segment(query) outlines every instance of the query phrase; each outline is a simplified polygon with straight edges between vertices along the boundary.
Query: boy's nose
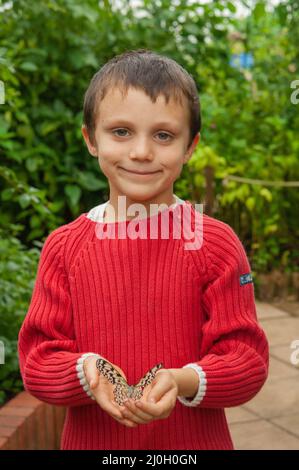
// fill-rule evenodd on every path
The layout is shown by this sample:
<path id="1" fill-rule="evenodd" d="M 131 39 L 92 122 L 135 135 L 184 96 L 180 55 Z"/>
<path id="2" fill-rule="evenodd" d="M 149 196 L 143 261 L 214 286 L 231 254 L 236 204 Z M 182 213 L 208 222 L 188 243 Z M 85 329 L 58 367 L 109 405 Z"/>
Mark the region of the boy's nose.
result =
<path id="1" fill-rule="evenodd" d="M 155 157 L 152 150 L 150 144 L 144 141 L 143 141 L 139 144 L 135 145 L 133 149 L 131 150 L 129 155 L 131 159 L 147 160 L 151 160 Z"/>

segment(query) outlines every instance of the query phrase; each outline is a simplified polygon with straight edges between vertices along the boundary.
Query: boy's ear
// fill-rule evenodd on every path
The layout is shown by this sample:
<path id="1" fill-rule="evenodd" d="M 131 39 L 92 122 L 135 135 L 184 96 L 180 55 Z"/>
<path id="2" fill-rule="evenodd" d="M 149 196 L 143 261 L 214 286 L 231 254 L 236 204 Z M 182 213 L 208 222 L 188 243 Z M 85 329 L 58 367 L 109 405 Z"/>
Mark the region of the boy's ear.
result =
<path id="1" fill-rule="evenodd" d="M 195 148 L 200 140 L 201 134 L 200 136 L 200 132 L 198 132 L 195 136 L 189 148 L 188 148 L 186 153 L 184 157 L 184 163 L 186 163 L 191 157 Z"/>
<path id="2" fill-rule="evenodd" d="M 92 156 L 97 157 L 97 148 L 91 143 L 87 129 L 85 125 L 83 124 L 81 128 L 81 131 L 86 144 L 88 148 L 89 152 Z"/>

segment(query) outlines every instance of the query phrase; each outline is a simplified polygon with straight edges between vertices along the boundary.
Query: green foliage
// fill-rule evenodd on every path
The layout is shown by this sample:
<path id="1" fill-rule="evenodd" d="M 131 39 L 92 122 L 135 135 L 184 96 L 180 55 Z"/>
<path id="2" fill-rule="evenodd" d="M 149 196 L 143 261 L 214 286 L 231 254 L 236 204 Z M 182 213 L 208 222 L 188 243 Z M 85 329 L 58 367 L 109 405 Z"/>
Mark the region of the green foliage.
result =
<path id="1" fill-rule="evenodd" d="M 0 381 L 1 385 L 0 404 L 7 400 L 11 395 L 23 389 L 19 370 L 17 350 L 17 339 L 19 331 L 28 307 L 34 285 L 37 265 L 40 254 L 39 248 L 35 247 L 28 249 L 15 237 L 6 238 L 4 231 L 0 229 L 0 322 L 1 326 L 0 341 L 3 342 L 5 350 L 5 363 L 0 366 Z M 18 226 L 11 227 L 11 232 L 18 230 Z"/>
<path id="2" fill-rule="evenodd" d="M 298 107 L 291 103 L 291 82 L 295 79 L 299 69 L 298 48 L 299 12 L 293 8 L 293 16 L 281 14 L 294 2 L 282 2 L 276 11 L 270 13 L 266 7 L 268 2 L 257 2 L 252 15 L 237 22 L 237 29 L 243 40 L 227 42 L 227 46 L 232 52 L 241 51 L 251 51 L 254 56 L 254 66 L 250 71 L 229 68 L 219 60 L 215 61 L 208 58 L 204 63 L 198 63 L 198 75 L 203 83 L 201 95 L 203 118 L 203 126 L 201 147 L 196 150 L 188 165 L 192 172 L 198 166 L 198 174 L 192 176 L 192 186 L 204 196 L 205 182 L 202 171 L 206 163 L 215 168 L 215 216 L 232 225 L 245 242 L 255 271 L 262 272 L 277 268 L 287 271 L 296 269 L 299 264 L 298 238 L 299 234 L 298 217 L 299 195 L 298 187 L 289 187 L 242 183 L 226 179 L 225 176 L 236 175 L 248 178 L 270 181 L 299 181 L 299 145 L 298 141 L 299 119 Z"/>
<path id="3" fill-rule="evenodd" d="M 83 7 L 79 1 L 54 1 L 28 2 L 20 0 L 13 2 L 13 6 L 1 12 L 0 49 L 0 79 L 5 83 L 5 102 L 0 109 L 0 179 L 2 190 L 3 211 L 0 217 L 0 227 L 16 221 L 23 221 L 22 241 L 26 243 L 46 236 L 48 232 L 96 202 L 99 197 L 98 191 L 107 190 L 107 182 L 101 173 L 96 159 L 90 157 L 83 144 L 81 133 L 83 94 L 91 77 L 108 53 L 99 52 L 101 41 L 104 37 L 103 27 L 99 29 L 100 12 L 95 1 L 85 2 Z M 103 8 L 101 23 L 109 13 Z M 9 168 L 10 174 L 4 172 L 4 167 Z"/>

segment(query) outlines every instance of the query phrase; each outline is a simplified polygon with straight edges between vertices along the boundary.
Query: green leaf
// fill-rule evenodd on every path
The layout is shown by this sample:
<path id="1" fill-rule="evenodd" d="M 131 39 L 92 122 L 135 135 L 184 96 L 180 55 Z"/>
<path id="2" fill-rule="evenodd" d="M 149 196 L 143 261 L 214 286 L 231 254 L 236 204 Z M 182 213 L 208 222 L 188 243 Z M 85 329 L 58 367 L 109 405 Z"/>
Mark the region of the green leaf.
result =
<path id="1" fill-rule="evenodd" d="M 75 206 L 78 202 L 80 198 L 82 192 L 80 187 L 76 185 L 66 185 L 64 190 L 67 197 L 71 205 L 71 206 Z"/>
<path id="2" fill-rule="evenodd" d="M 32 228 L 36 228 L 40 226 L 41 222 L 40 217 L 36 215 L 33 215 L 30 220 L 30 227 Z"/>
<path id="3" fill-rule="evenodd" d="M 0 118 L 0 135 L 6 135 L 8 130 L 10 126 L 8 122 L 4 120 L 4 119 L 1 115 Z"/>
<path id="4" fill-rule="evenodd" d="M 253 11 L 253 15 L 256 20 L 258 20 L 262 17 L 265 16 L 265 6 L 264 2 L 258 2 L 255 6 Z"/>
<path id="5" fill-rule="evenodd" d="M 65 203 L 64 199 L 59 201 L 50 202 L 49 205 L 49 209 L 55 213 L 55 212 L 59 212 L 63 207 Z"/>
<path id="6" fill-rule="evenodd" d="M 97 10 L 89 8 L 88 6 L 83 4 L 83 5 L 76 4 L 74 3 L 76 2 L 72 3 L 72 12 L 74 17 L 77 18 L 86 18 L 89 22 L 94 23 L 96 22 L 98 17 Z"/>
<path id="7" fill-rule="evenodd" d="M 11 271 L 17 271 L 19 268 L 19 264 L 16 263 L 12 261 L 9 261 L 7 264 L 7 268 Z"/>
<path id="8" fill-rule="evenodd" d="M 197 36 L 200 32 L 200 31 L 199 27 L 195 24 L 190 22 L 191 23 L 186 23 L 184 28 L 186 32 L 195 36 Z"/>
<path id="9" fill-rule="evenodd" d="M 236 6 L 231 2 L 228 2 L 227 5 L 228 9 L 233 13 L 235 13 L 237 10 Z"/>
<path id="10" fill-rule="evenodd" d="M 50 133 L 57 129 L 61 124 L 60 120 L 55 122 L 47 122 L 43 123 L 40 127 L 40 134 L 43 136 L 45 136 Z"/>
<path id="11" fill-rule="evenodd" d="M 19 196 L 18 200 L 20 204 L 23 209 L 29 206 L 31 202 L 31 197 L 26 193 Z"/>
<path id="12" fill-rule="evenodd" d="M 270 191 L 266 188 L 262 188 L 260 191 L 260 194 L 269 202 L 273 201 L 272 200 L 272 195 Z"/>
<path id="13" fill-rule="evenodd" d="M 38 67 L 34 63 L 30 62 L 24 62 L 20 64 L 19 63 L 19 68 L 21 68 L 23 70 L 31 72 L 31 71 L 33 72 L 38 71 Z"/>
<path id="14" fill-rule="evenodd" d="M 78 182 L 84 189 L 92 191 L 96 191 L 102 189 L 107 189 L 108 184 L 107 181 L 105 181 L 96 177 L 92 172 L 87 171 L 85 172 L 78 172 Z"/>
<path id="15" fill-rule="evenodd" d="M 26 167 L 27 168 L 29 172 L 33 172 L 37 169 L 38 163 L 37 159 L 35 158 L 28 158 L 25 163 Z"/>
<path id="16" fill-rule="evenodd" d="M 1 193 L 1 198 L 3 201 L 7 201 L 11 199 L 14 194 L 15 190 L 12 188 L 8 188 L 4 189 Z"/>
<path id="17" fill-rule="evenodd" d="M 278 228 L 277 224 L 270 224 L 272 225 L 267 225 L 264 230 L 265 235 L 267 235 L 277 232 Z M 276 248 L 278 247 L 274 247 L 274 251 Z"/>
<path id="18" fill-rule="evenodd" d="M 255 201 L 254 197 L 249 197 L 246 201 L 245 203 L 248 209 L 251 211 L 254 209 L 255 205 Z"/>
<path id="19" fill-rule="evenodd" d="M 39 239 L 43 234 L 43 230 L 39 228 L 35 228 L 37 229 L 32 230 L 27 238 L 28 242 L 29 241 L 36 239 Z"/>
<path id="20" fill-rule="evenodd" d="M 33 134 L 32 128 L 28 125 L 19 125 L 17 128 L 17 134 L 21 137 L 28 138 L 28 139 L 32 138 Z"/>

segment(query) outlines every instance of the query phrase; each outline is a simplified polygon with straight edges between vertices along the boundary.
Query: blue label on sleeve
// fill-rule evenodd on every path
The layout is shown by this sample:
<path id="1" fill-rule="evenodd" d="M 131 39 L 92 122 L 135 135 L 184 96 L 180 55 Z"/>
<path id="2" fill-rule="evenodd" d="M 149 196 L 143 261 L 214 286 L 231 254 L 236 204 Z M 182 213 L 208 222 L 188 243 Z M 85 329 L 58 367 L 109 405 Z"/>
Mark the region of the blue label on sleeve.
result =
<path id="1" fill-rule="evenodd" d="M 253 281 L 252 274 L 250 273 L 246 273 L 248 274 L 245 274 L 241 276 L 240 277 L 240 285 L 242 286 L 248 283 L 252 283 Z"/>

